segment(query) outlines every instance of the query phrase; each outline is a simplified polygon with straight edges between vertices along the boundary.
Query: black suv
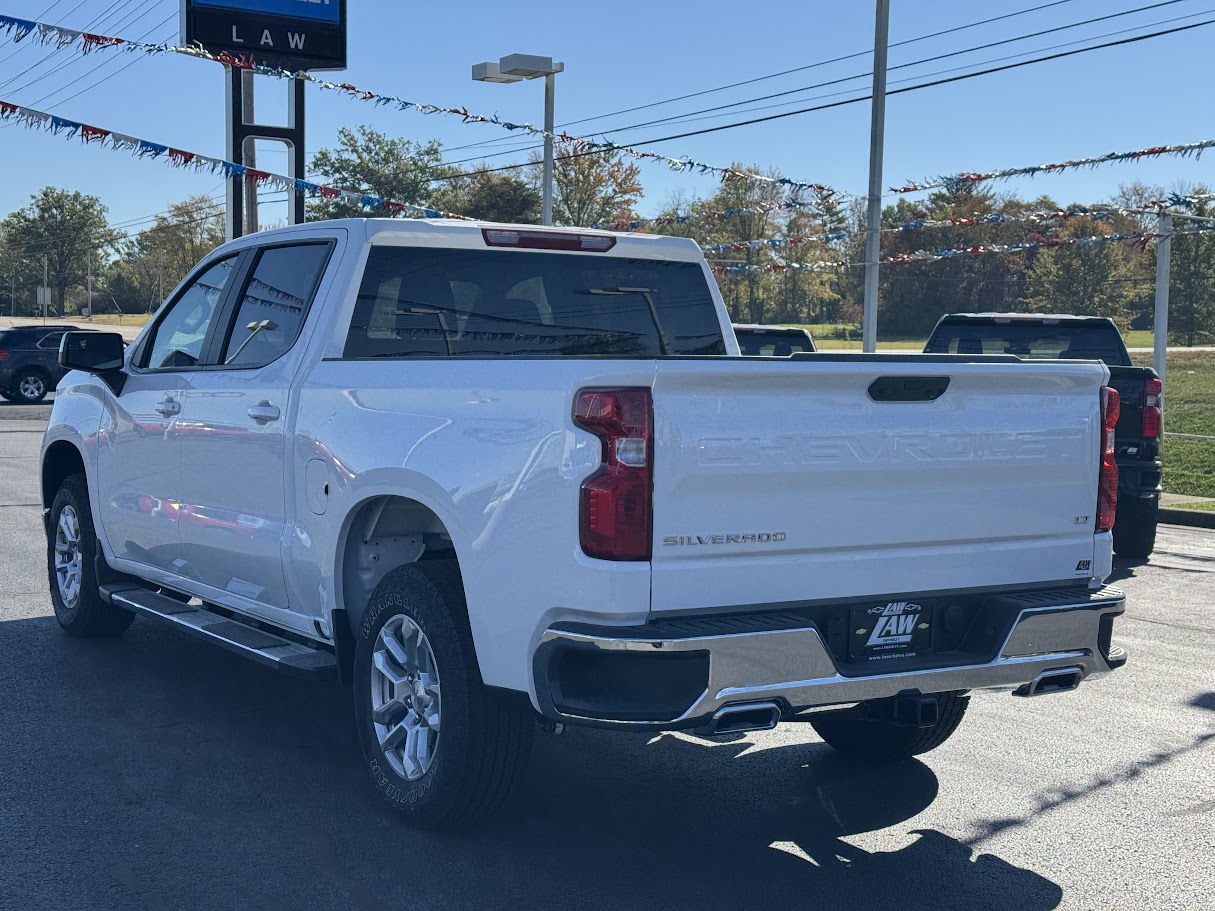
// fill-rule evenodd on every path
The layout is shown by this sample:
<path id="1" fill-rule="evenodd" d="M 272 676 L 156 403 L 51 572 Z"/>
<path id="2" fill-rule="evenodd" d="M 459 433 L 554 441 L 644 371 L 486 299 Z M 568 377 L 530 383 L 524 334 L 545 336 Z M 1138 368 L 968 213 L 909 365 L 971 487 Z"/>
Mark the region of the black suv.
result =
<path id="1" fill-rule="evenodd" d="M 61 337 L 68 331 L 79 331 L 78 327 L 61 325 L 17 327 L 0 331 L 0 396 L 25 405 L 40 402 L 67 372 L 57 363 Z"/>

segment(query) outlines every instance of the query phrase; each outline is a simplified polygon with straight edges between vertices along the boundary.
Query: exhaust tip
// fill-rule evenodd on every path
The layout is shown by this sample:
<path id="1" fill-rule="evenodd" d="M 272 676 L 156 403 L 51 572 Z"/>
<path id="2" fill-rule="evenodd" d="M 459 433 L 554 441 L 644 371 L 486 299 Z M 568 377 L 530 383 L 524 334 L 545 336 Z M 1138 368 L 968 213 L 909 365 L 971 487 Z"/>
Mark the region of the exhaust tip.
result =
<path id="1" fill-rule="evenodd" d="M 1036 676 L 1033 680 L 1014 691 L 1014 695 L 1026 697 L 1045 695 L 1071 691 L 1077 689 L 1083 679 L 1083 671 L 1077 667 L 1046 670 Z"/>
<path id="2" fill-rule="evenodd" d="M 715 713 L 709 727 L 708 733 L 712 735 L 720 735 L 759 730 L 769 730 L 775 728 L 780 718 L 780 707 L 772 701 L 761 703 L 749 703 L 725 706 Z"/>

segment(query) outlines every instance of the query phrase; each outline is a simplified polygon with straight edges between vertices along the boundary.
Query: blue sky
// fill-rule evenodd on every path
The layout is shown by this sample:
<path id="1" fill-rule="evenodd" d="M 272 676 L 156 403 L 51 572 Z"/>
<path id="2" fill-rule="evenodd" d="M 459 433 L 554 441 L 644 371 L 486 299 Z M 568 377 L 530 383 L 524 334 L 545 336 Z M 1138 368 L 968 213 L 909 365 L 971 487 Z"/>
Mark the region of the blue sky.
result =
<path id="1" fill-rule="evenodd" d="M 872 42 L 873 8 L 869 2 L 740 5 L 719 0 L 696 4 L 629 0 L 601 3 L 464 0 L 455 4 L 349 0 L 349 68 L 341 79 L 388 94 L 539 123 L 542 115 L 541 82 L 498 85 L 471 82 L 470 64 L 514 52 L 552 55 L 567 64 L 557 87 L 557 123 L 586 118 L 866 50 Z M 1215 25 L 1182 33 L 892 97 L 887 106 L 885 185 L 936 174 L 1032 164 L 1211 137 L 1208 64 Z M 218 65 L 171 55 L 151 58 L 101 50 L 86 57 L 9 39 L 0 44 L 0 99 L 218 158 L 223 154 L 223 78 Z M 220 180 L 20 127 L 0 125 L 0 214 L 21 205 L 44 184 L 56 184 L 96 194 L 109 206 L 111 223 L 133 223 L 192 193 L 219 194 Z M 862 103 L 654 145 L 657 150 L 722 165 L 736 159 L 863 195 L 867 179 L 869 105 Z M 414 140 L 440 139 L 452 160 L 527 146 L 517 138 L 466 150 L 454 147 L 510 136 L 496 127 L 381 108 L 308 88 L 308 150 L 331 144 L 339 126 L 365 123 Z M 179 0 L 0 0 L 2 13 L 148 41 L 176 39 Z M 892 72 L 891 82 L 962 66 L 978 68 L 996 58 L 1036 56 L 1050 47 L 1128 29 L 1150 31 L 1215 18 L 1215 0 L 1179 0 L 1152 10 Z M 1003 183 L 1026 196 L 1047 192 L 1062 203 L 1106 199 L 1123 181 L 1215 183 L 1215 150 L 1202 160 L 1161 159 Z M 1152 0 L 1069 0 L 1039 11 L 891 49 L 891 66 L 1146 5 Z M 738 88 L 569 127 L 584 135 L 855 75 L 871 69 L 864 56 Z M 891 43 L 1042 4 L 1047 0 L 892 0 Z M 868 77 L 786 96 L 796 104 L 752 112 L 741 106 L 715 118 L 650 126 L 610 134 L 612 139 L 646 147 L 645 139 L 867 93 Z M 675 191 L 709 194 L 714 180 L 644 164 L 642 214 L 652 213 Z M 258 110 L 266 120 L 286 111 L 282 83 L 259 78 Z M 285 173 L 285 153 L 263 150 L 259 166 Z M 492 158 L 495 165 L 524 159 L 526 152 Z M 263 219 L 284 218 L 283 208 L 266 207 Z"/>

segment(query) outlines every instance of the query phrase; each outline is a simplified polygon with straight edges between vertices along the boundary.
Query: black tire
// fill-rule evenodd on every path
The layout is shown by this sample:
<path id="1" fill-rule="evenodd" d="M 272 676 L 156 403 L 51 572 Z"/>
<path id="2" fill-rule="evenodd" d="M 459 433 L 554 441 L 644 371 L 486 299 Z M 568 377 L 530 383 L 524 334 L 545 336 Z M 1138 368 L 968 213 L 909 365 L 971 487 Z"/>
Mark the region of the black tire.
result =
<path id="1" fill-rule="evenodd" d="M 535 725 L 529 706 L 486 687 L 481 678 L 467 618 L 461 579 L 455 561 L 425 561 L 393 569 L 378 585 L 355 632 L 354 693 L 356 722 L 362 749 L 374 786 L 383 798 L 413 824 L 425 828 L 447 828 L 470 824 L 491 815 L 505 803 L 521 776 L 529 756 Z M 430 766 L 415 781 L 398 772 L 381 747 L 372 715 L 373 657 L 381 629 L 401 615 L 415 623 L 428 640 L 441 686 L 441 723 Z"/>
<path id="2" fill-rule="evenodd" d="M 105 602 L 101 598 L 95 573 L 94 558 L 98 553 L 85 476 L 75 473 L 63 480 L 52 503 L 47 525 L 49 585 L 56 618 L 62 628 L 71 635 L 82 637 L 104 637 L 121 635 L 135 618 L 133 613 Z M 56 568 L 57 545 L 57 531 L 67 509 L 71 509 L 76 521 L 78 542 L 78 586 L 74 597 L 69 604 L 59 583 L 59 573 Z"/>
<path id="3" fill-rule="evenodd" d="M 1157 530 L 1159 501 L 1156 497 L 1144 498 L 1119 498 L 1113 532 L 1113 550 L 1118 556 L 1131 559 L 1146 559 L 1153 553 Z"/>
<path id="4" fill-rule="evenodd" d="M 5 390 L 0 389 L 0 398 L 11 402 L 13 398 L 12 394 Z"/>
<path id="5" fill-rule="evenodd" d="M 960 725 L 970 698 L 957 692 L 934 694 L 938 704 L 938 720 L 935 725 L 925 728 L 897 725 L 892 719 L 893 700 L 878 700 L 861 705 L 845 713 L 824 714 L 811 720 L 811 725 L 823 740 L 838 751 L 849 756 L 874 762 L 890 762 L 902 760 L 931 751 L 946 741 Z"/>
<path id="6" fill-rule="evenodd" d="M 22 404 L 36 404 L 44 399 L 51 388 L 49 379 L 45 373 L 36 369 L 25 369 L 15 376 L 9 395 L 13 401 Z"/>

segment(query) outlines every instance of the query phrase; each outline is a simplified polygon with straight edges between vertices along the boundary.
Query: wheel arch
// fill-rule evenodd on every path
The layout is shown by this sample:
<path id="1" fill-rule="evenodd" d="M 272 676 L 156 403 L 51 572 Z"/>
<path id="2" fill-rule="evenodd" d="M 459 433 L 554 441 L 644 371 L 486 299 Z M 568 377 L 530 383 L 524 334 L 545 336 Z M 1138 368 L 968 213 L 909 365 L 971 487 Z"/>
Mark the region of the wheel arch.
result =
<path id="1" fill-rule="evenodd" d="M 61 439 L 51 443 L 43 453 L 41 468 L 41 490 L 42 506 L 44 510 L 49 510 L 56 493 L 64 480 L 74 474 L 86 472 L 84 457 L 77 445 L 69 440 Z"/>
<path id="2" fill-rule="evenodd" d="M 430 505 L 406 495 L 380 494 L 368 497 L 353 506 L 342 523 L 333 578 L 336 598 L 332 625 L 339 658 L 339 668 L 343 679 L 347 679 L 353 659 L 354 632 L 359 628 L 371 594 L 387 574 L 398 567 L 426 560 L 444 559 L 454 561 L 458 571 L 460 567 L 459 554 L 447 524 Z M 466 606 L 457 620 L 469 626 Z"/>

